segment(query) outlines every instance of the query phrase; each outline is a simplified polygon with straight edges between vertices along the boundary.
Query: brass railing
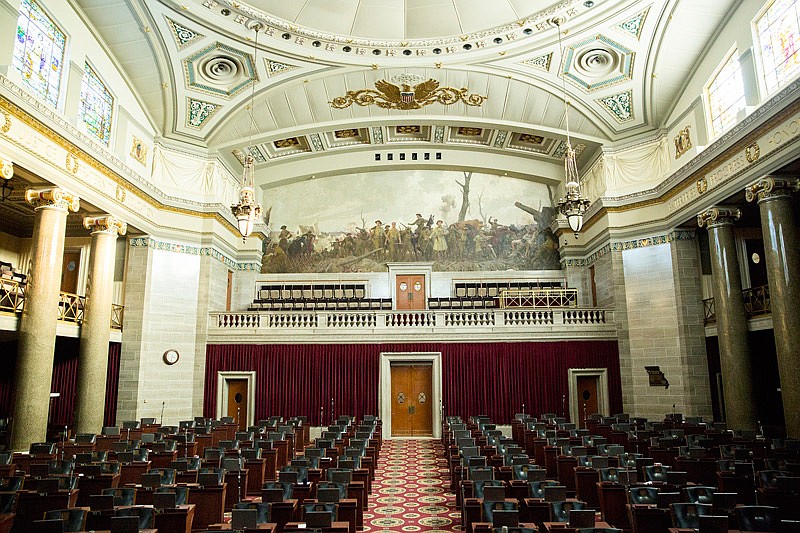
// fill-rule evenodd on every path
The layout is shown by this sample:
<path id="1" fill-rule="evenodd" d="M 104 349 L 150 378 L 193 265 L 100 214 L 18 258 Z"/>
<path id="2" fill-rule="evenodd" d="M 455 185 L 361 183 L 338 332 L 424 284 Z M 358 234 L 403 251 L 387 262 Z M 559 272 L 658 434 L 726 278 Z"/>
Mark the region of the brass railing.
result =
<path id="1" fill-rule="evenodd" d="M 21 313 L 24 304 L 26 284 L 13 280 L 0 278 L 0 311 L 15 313 Z"/>
<path id="2" fill-rule="evenodd" d="M 742 292 L 745 307 L 745 311 L 747 318 L 751 318 L 771 314 L 771 308 L 769 290 L 767 285 L 745 289 Z M 716 322 L 716 315 L 714 298 L 703 299 L 704 319 L 704 324 L 707 324 Z"/>
<path id="3" fill-rule="evenodd" d="M 85 305 L 85 297 L 73 293 L 61 292 L 58 307 L 58 319 L 62 321 L 78 323 L 81 323 L 83 319 L 83 312 Z"/>
<path id="4" fill-rule="evenodd" d="M 13 280 L 0 278 L 0 312 L 22 314 L 26 296 L 26 284 Z M 60 291 L 58 307 L 58 320 L 72 323 L 81 324 L 84 316 L 85 296 Z M 124 306 L 119 304 L 112 304 L 110 320 L 110 327 L 121 331 L 124 315 Z"/>
<path id="5" fill-rule="evenodd" d="M 500 292 L 500 308 L 548 308 L 577 307 L 578 294 L 576 288 L 563 288 L 561 289 L 506 289 Z"/>

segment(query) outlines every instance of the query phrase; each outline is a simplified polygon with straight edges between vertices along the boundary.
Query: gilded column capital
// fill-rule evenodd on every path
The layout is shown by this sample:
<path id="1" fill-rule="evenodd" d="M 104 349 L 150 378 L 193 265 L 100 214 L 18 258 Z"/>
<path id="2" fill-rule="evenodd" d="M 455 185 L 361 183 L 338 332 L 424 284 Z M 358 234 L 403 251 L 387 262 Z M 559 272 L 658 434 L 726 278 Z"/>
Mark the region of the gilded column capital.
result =
<path id="1" fill-rule="evenodd" d="M 757 199 L 760 202 L 782 197 L 790 197 L 800 189 L 800 181 L 796 178 L 783 178 L 772 176 L 765 176 L 753 184 L 745 188 L 746 200 L 752 202 Z"/>
<path id="2" fill-rule="evenodd" d="M 59 188 L 32 189 L 26 190 L 26 201 L 38 209 L 41 208 L 54 207 L 69 211 L 77 212 L 80 207 L 80 200 L 78 196 Z"/>
<path id="3" fill-rule="evenodd" d="M 6 180 L 10 180 L 14 174 L 14 165 L 12 161 L 4 157 L 0 157 L 0 177 Z"/>
<path id="4" fill-rule="evenodd" d="M 125 236 L 127 229 L 127 224 L 111 215 L 106 215 L 97 217 L 91 216 L 84 217 L 83 222 L 84 229 L 92 230 L 92 233 L 101 232 L 111 233 L 120 236 Z"/>
<path id="5" fill-rule="evenodd" d="M 741 217 L 741 212 L 739 208 L 723 206 L 714 206 L 698 214 L 697 217 L 698 226 L 710 228 L 714 226 L 728 224 L 732 224 Z"/>

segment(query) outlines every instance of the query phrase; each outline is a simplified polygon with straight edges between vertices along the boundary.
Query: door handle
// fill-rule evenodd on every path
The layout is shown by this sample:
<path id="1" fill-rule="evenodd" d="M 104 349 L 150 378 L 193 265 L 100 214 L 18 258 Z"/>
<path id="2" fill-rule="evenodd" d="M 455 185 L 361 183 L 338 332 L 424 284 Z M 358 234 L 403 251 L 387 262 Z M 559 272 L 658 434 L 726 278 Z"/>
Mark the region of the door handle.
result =
<path id="1" fill-rule="evenodd" d="M 408 409 L 408 414 L 412 414 L 411 415 L 415 414 L 415 406 L 409 406 Z"/>

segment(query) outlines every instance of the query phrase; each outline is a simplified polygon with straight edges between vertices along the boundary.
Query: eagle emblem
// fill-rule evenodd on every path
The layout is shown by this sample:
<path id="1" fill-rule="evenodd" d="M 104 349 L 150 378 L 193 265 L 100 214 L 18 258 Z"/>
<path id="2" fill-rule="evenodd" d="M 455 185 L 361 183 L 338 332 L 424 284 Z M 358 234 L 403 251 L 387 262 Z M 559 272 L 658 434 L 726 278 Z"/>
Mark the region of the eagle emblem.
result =
<path id="1" fill-rule="evenodd" d="M 445 105 L 451 105 L 460 101 L 470 106 L 480 106 L 488 97 L 474 93 L 470 94 L 468 88 L 441 87 L 438 81 L 432 78 L 413 85 L 403 82 L 396 84 L 383 79 L 375 82 L 375 89 L 362 89 L 348 92 L 343 96 L 336 97 L 330 103 L 333 108 L 343 109 L 355 104 L 362 106 L 376 105 L 386 109 L 411 110 L 418 109 L 436 102 Z"/>

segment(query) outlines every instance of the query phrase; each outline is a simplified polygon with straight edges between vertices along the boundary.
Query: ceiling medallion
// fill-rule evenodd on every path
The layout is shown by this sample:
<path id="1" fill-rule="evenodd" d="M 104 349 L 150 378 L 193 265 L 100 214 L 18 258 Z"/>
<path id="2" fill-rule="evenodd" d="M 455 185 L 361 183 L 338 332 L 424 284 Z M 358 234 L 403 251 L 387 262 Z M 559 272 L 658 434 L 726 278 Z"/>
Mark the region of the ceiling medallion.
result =
<path id="1" fill-rule="evenodd" d="M 418 109 L 436 102 L 446 105 L 451 105 L 460 101 L 469 106 L 481 106 L 488 97 L 474 93 L 470 94 L 468 88 L 439 87 L 439 81 L 431 79 L 412 85 L 403 81 L 397 85 L 386 80 L 379 80 L 374 83 L 377 90 L 369 89 L 362 89 L 354 91 L 349 91 L 343 96 L 335 97 L 330 103 L 333 108 L 342 109 L 349 107 L 354 103 L 361 106 L 377 105 L 382 108 L 388 109 L 409 110 Z"/>

